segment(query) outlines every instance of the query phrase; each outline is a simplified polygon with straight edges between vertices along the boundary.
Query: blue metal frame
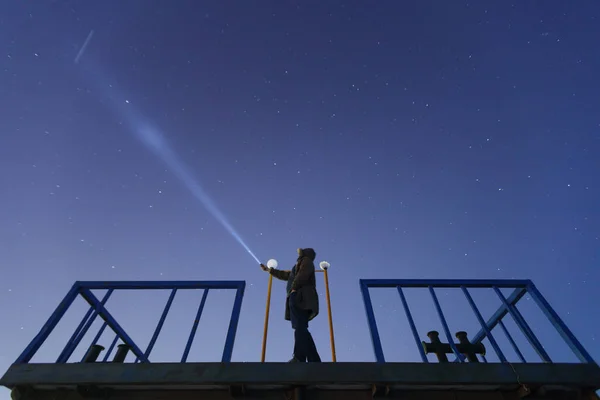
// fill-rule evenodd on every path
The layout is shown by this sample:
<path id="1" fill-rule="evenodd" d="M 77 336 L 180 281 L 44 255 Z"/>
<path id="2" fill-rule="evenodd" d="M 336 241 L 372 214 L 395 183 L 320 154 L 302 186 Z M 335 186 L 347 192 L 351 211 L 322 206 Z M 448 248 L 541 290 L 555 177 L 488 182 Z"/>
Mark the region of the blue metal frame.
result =
<path id="1" fill-rule="evenodd" d="M 455 361 L 464 362 L 464 357 L 458 351 L 452 338 L 440 304 L 434 289 L 439 288 L 454 288 L 461 289 L 481 326 L 481 330 L 472 337 L 471 343 L 478 343 L 487 338 L 495 351 L 500 362 L 507 362 L 506 358 L 491 332 L 498 324 L 521 361 L 525 363 L 525 358 L 502 321 L 505 316 L 510 314 L 521 331 L 543 361 L 548 363 L 552 362 L 548 354 L 516 307 L 517 302 L 526 294 L 530 295 L 550 321 L 581 362 L 586 363 L 595 363 L 592 358 L 556 313 L 530 280 L 432 280 L 410 279 L 361 279 L 360 284 L 375 357 L 378 363 L 386 362 L 370 295 L 369 288 L 397 288 L 412 333 L 423 362 L 428 362 L 422 346 L 420 336 L 415 325 L 410 309 L 403 292 L 402 288 L 421 288 L 428 289 L 433 301 L 447 339 L 453 351 L 457 357 Z M 469 292 L 469 288 L 492 288 L 502 302 L 500 307 L 486 322 L 481 314 Z M 507 299 L 501 292 L 501 288 L 515 289 Z M 483 362 L 488 361 L 482 356 Z"/>
<path id="2" fill-rule="evenodd" d="M 177 292 L 177 289 L 172 289 L 171 293 L 168 299 L 162 314 L 160 318 L 156 328 L 144 354 L 148 358 L 154 346 L 166 319 L 167 315 L 174 300 L 175 296 Z M 136 358 L 135 363 L 139 362 L 139 358 Z"/>
<path id="3" fill-rule="evenodd" d="M 43 344 L 79 294 L 91 306 L 77 327 L 58 358 L 56 363 L 66 363 L 69 359 L 93 323 L 98 315 L 105 321 L 92 341 L 92 345 L 97 343 L 107 326 L 115 333 L 115 337 L 103 358 L 103 362 L 107 361 L 115 346 L 119 340 L 129 346 L 136 357 L 136 362 L 150 362 L 149 357 L 159 335 L 178 289 L 204 289 L 202 300 L 182 361 L 185 362 L 193 341 L 198 324 L 209 290 L 214 289 L 235 289 L 236 293 L 222 358 L 221 362 L 231 362 L 238 322 L 240 315 L 245 287 L 245 281 L 118 281 L 108 282 L 85 281 L 75 283 L 36 336 L 16 360 L 16 364 L 28 363 Z M 145 351 L 141 350 L 110 313 L 105 306 L 114 290 L 134 290 L 137 289 L 143 290 L 154 289 L 171 289 L 171 294 L 164 309 L 148 346 Z M 101 302 L 91 291 L 98 289 L 108 290 Z"/>
<path id="4" fill-rule="evenodd" d="M 422 360 L 425 364 L 429 362 L 422 345 L 419 339 L 419 335 L 411 313 L 406 299 L 403 292 L 402 287 L 397 286 L 397 290 L 401 299 L 410 327 Z"/>
<path id="5" fill-rule="evenodd" d="M 192 344 L 196 334 L 197 328 L 199 324 L 202 313 L 207 299 L 208 291 L 206 288 L 203 293 L 202 298 L 197 311 L 187 343 L 183 354 L 181 360 L 182 363 L 186 363 L 188 355 L 191 349 Z"/>
<path id="6" fill-rule="evenodd" d="M 573 352 L 579 359 L 581 362 L 594 363 L 593 359 L 558 315 L 538 290 L 532 282 L 530 282 L 527 288 L 529 294 L 534 301 L 535 301 L 542 311 L 554 326 Z"/>
<path id="7" fill-rule="evenodd" d="M 99 310 L 91 306 L 84 318 L 69 341 L 67 343 L 61 354 L 56 362 L 59 363 L 66 363 L 89 329 L 99 314 Z M 102 306 L 108 301 L 114 290 L 109 289 L 100 303 Z M 86 323 L 81 329 L 82 323 L 85 321 Z"/>
<path id="8" fill-rule="evenodd" d="M 441 323 L 443 327 L 446 337 L 451 348 L 454 353 L 461 362 L 464 362 L 464 358 L 457 348 L 448 326 L 439 302 L 432 285 L 429 285 L 428 288 L 433 301 Z"/>

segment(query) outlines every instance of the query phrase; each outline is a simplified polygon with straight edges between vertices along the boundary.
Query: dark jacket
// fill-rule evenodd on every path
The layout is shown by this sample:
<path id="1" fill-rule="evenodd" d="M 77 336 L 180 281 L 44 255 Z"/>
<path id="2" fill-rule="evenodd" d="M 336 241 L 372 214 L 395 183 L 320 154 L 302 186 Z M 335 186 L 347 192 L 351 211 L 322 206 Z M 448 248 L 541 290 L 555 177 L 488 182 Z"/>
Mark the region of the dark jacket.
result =
<path id="1" fill-rule="evenodd" d="M 319 314 L 319 301 L 316 289 L 316 282 L 314 261 L 316 257 L 316 252 L 310 248 L 302 249 L 295 266 L 290 270 L 284 270 L 270 269 L 270 274 L 274 277 L 288 282 L 287 287 L 288 298 L 292 290 L 296 290 L 297 305 L 304 310 L 310 310 L 309 320 L 311 320 Z M 285 319 L 290 321 L 290 313 L 288 301 L 286 297 Z"/>

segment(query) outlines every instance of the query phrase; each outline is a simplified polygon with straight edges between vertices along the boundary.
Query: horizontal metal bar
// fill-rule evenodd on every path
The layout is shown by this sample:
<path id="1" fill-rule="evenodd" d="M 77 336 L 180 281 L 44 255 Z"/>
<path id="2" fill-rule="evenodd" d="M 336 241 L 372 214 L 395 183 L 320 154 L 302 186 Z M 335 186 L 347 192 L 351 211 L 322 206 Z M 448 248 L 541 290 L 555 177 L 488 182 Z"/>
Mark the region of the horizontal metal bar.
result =
<path id="1" fill-rule="evenodd" d="M 90 290 L 97 289 L 123 289 L 127 290 L 144 289 L 239 289 L 246 283 L 243 281 L 80 281 L 76 283 L 82 288 Z"/>
<path id="2" fill-rule="evenodd" d="M 525 288 L 532 282 L 529 280 L 470 280 L 438 279 L 434 280 L 414 279 L 360 279 L 361 283 L 371 288 L 391 288 L 399 286 L 403 288 L 426 288 L 430 287 L 439 288 L 459 288 L 462 286 L 469 288 L 491 288 L 494 286 L 501 288 Z"/>

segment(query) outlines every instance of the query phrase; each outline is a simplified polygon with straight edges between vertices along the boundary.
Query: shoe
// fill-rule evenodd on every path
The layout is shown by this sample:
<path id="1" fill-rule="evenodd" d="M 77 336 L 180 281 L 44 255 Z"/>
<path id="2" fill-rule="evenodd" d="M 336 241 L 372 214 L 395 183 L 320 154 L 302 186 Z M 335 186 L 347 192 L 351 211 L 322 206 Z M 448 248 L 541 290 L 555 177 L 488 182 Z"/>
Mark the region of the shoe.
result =
<path id="1" fill-rule="evenodd" d="M 292 363 L 300 362 L 301 361 L 296 358 L 294 357 L 287 362 Z"/>

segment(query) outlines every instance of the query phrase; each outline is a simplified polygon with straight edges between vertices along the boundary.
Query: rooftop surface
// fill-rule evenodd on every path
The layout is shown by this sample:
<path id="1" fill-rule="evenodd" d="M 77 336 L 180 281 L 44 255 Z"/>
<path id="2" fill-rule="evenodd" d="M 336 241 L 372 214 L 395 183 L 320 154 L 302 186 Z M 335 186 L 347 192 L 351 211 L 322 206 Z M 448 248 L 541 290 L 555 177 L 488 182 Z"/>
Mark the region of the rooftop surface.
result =
<path id="1" fill-rule="evenodd" d="M 58 390 L 66 398 L 153 398 L 172 397 L 177 390 L 179 399 L 189 397 L 208 399 L 235 398 L 259 398 L 264 399 L 290 392 L 296 387 L 304 387 L 311 399 L 342 397 L 347 399 L 372 398 L 374 388 L 378 388 L 378 393 L 387 393 L 387 398 L 406 398 L 409 393 L 420 392 L 453 393 L 472 392 L 501 393 L 504 398 L 515 396 L 526 387 L 532 390 L 542 388 L 560 388 L 563 394 L 571 389 L 577 392 L 581 389 L 590 393 L 600 388 L 600 367 L 594 364 L 520 364 L 498 363 L 477 364 L 451 363 L 444 364 L 432 363 L 179 363 L 93 363 L 87 364 L 76 363 L 72 364 L 14 364 L 5 374 L 0 383 L 10 388 L 20 388 L 13 393 L 26 394 L 20 399 L 54 399 Z"/>

